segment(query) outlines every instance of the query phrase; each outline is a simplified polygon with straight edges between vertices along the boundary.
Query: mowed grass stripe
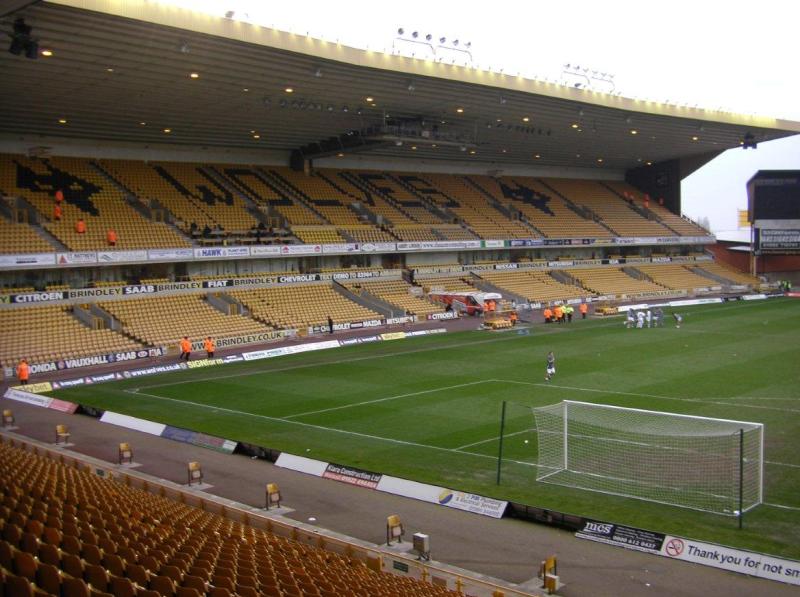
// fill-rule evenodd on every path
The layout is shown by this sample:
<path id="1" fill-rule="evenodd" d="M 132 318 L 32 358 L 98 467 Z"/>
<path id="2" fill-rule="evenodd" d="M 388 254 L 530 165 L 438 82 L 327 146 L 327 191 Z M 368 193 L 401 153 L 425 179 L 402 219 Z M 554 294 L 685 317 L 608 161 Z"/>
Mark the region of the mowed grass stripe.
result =
<path id="1" fill-rule="evenodd" d="M 796 411 L 798 379 L 795 350 L 800 323 L 800 304 L 786 299 L 684 309 L 684 325 L 679 331 L 669 324 L 663 329 L 625 330 L 620 319 L 574 322 L 570 325 L 535 326 L 529 335 L 466 332 L 351 347 L 172 375 L 78 388 L 58 395 L 79 402 L 260 445 L 422 481 L 587 516 L 800 558 L 800 546 L 791 538 L 800 535 L 800 475 L 796 439 L 800 434 L 800 417 Z M 529 407 L 558 402 L 563 398 L 721 418 L 753 420 L 766 423 L 766 453 L 769 463 L 765 469 L 767 501 L 785 508 L 758 508 L 748 515 L 742 533 L 726 518 L 535 482 L 536 444 Z M 508 422 L 502 485 L 494 485 L 500 406 L 504 399 L 515 405 Z M 556 352 L 558 372 L 552 386 L 543 386 L 544 358 L 548 349 Z M 132 395 L 121 390 L 137 386 L 167 400 Z M 520 383 L 487 383 L 487 379 Z"/>

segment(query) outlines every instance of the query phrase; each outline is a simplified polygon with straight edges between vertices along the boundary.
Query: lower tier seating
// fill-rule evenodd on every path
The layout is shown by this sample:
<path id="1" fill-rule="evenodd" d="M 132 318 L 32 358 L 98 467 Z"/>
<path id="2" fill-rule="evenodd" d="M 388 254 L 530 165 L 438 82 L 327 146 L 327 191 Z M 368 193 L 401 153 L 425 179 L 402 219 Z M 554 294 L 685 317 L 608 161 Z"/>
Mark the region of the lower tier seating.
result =
<path id="1" fill-rule="evenodd" d="M 446 589 L 409 578 L 371 570 L 363 561 L 317 548 L 163 497 L 21 449 L 0 442 L 0 527 L 0 595 L 15 596 L 62 595 L 66 597 L 203 597 L 313 596 L 318 597 L 372 596 L 385 597 L 458 595 Z"/>
<path id="2" fill-rule="evenodd" d="M 3 312 L 0 318 L 0 366 L 13 367 L 24 357 L 30 363 L 40 363 L 72 358 L 140 349 L 141 344 L 108 329 L 92 330 L 72 315 L 69 307 L 61 306 L 47 306 L 8 310 Z"/>

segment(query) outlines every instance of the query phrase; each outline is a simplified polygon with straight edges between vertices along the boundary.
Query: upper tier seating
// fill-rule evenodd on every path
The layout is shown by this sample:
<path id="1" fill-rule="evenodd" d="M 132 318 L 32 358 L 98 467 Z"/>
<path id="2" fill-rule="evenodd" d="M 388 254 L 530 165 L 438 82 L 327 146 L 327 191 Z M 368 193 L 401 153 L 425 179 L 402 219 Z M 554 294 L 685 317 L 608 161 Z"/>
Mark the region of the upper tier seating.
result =
<path id="1" fill-rule="evenodd" d="M 582 286 L 599 295 L 639 294 L 664 291 L 665 287 L 645 280 L 641 280 L 631 277 L 620 268 L 594 268 L 592 269 L 571 269 L 564 272 L 580 282 Z"/>
<path id="2" fill-rule="evenodd" d="M 13 223 L 1 216 L 0 217 L 0 253 L 10 254 L 15 253 L 47 253 L 52 252 L 56 248 L 36 233 L 32 227 L 27 224 L 19 223 Z"/>
<path id="3" fill-rule="evenodd" d="M 395 237 L 385 231 L 369 225 L 357 225 L 353 226 L 339 226 L 338 230 L 341 235 L 348 237 L 358 243 L 383 242 L 392 242 L 396 241 Z"/>
<path id="4" fill-rule="evenodd" d="M 134 487 L 85 469 L 13 447 L 0 442 L 0 524 L 3 532 L 0 549 L 0 596 L 57 595 L 68 597 L 101 597 L 112 594 L 118 597 L 232 597 L 285 596 L 344 597 L 348 596 L 403 597 L 456 597 L 461 594 L 409 578 L 371 570 L 363 561 L 308 545 Z"/>
<path id="5" fill-rule="evenodd" d="M 115 249 L 131 249 L 190 246 L 189 242 L 166 225 L 147 220 L 126 201 L 122 192 L 115 185 L 96 170 L 88 160 L 76 158 L 54 158 L 42 160 L 18 156 L 0 155 L 0 177 L 11 192 L 24 198 L 35 207 L 44 222 L 43 227 L 71 250 L 82 251 L 109 248 L 106 238 L 108 229 L 115 229 L 118 238 Z M 54 197 L 57 190 L 62 190 L 64 196 L 62 220 L 53 221 Z M 85 221 L 87 230 L 83 235 L 75 232 L 75 223 L 80 217 Z"/>
<path id="6" fill-rule="evenodd" d="M 411 294 L 412 285 L 402 280 L 382 281 L 354 280 L 356 281 L 345 281 L 341 283 L 352 292 L 358 294 L 366 292 L 399 308 L 409 314 L 424 318 L 428 315 L 442 311 L 442 306 L 433 304 L 425 299 Z"/>
<path id="7" fill-rule="evenodd" d="M 194 342 L 210 335 L 215 338 L 260 333 L 266 331 L 264 325 L 247 317 L 239 315 L 226 315 L 209 305 L 202 295 L 182 295 L 178 296 L 159 297 L 103 302 L 100 306 L 122 323 L 124 331 L 147 345 L 174 347 L 182 337 L 187 336 Z"/>
<path id="8" fill-rule="evenodd" d="M 599 181 L 583 180 L 561 179 L 543 179 L 551 186 L 574 203 L 588 208 L 602 218 L 603 223 L 616 232 L 618 236 L 640 236 L 647 237 L 674 236 L 673 232 L 658 222 L 646 219 L 615 193 L 604 186 Z"/>
<path id="9" fill-rule="evenodd" d="M 308 244 L 332 244 L 347 243 L 346 239 L 340 235 L 336 228 L 332 226 L 292 226 L 291 231 L 301 242 Z"/>
<path id="10" fill-rule="evenodd" d="M 73 316 L 69 307 L 58 306 L 28 307 L 0 311 L 0 366 L 14 367 L 23 357 L 30 363 L 38 363 L 140 349 L 140 344 L 109 329 L 92 330 L 84 325 Z"/>
<path id="11" fill-rule="evenodd" d="M 302 172 L 297 172 L 287 168 L 272 168 L 271 170 L 279 175 L 304 194 L 315 210 L 323 216 L 330 223 L 337 226 L 349 226 L 363 224 L 358 214 L 348 206 L 354 201 L 331 185 L 326 179 L 316 176 L 309 176 Z"/>
<path id="12" fill-rule="evenodd" d="M 562 283 L 551 276 L 549 272 L 529 270 L 507 270 L 503 271 L 482 271 L 477 273 L 480 277 L 501 289 L 501 295 L 503 288 L 532 302 L 547 302 L 580 298 L 591 296 L 592 293 L 578 286 Z"/>
<path id="13" fill-rule="evenodd" d="M 566 202 L 533 178 L 495 178 L 487 176 L 470 176 L 469 179 L 493 196 L 500 204 L 509 206 L 520 211 L 526 219 L 546 236 L 552 238 L 608 238 L 613 236 L 609 230 L 589 219 L 580 216 L 568 206 Z"/>
<path id="14" fill-rule="evenodd" d="M 650 199 L 648 208 L 644 207 L 645 195 L 632 186 L 626 183 L 618 181 L 609 181 L 607 184 L 620 194 L 628 193 L 634 197 L 635 204 L 644 209 L 648 209 L 655 214 L 658 220 L 682 236 L 707 236 L 709 232 L 693 222 L 683 218 L 675 214 L 658 204 L 658 201 L 652 198 Z"/>
<path id="15" fill-rule="evenodd" d="M 239 290 L 228 293 L 250 309 L 251 316 L 278 329 L 300 329 L 314 326 L 327 325 L 328 316 L 336 323 L 353 322 L 381 319 L 382 315 L 355 303 L 335 291 L 330 284 L 302 284 L 284 287 L 250 290 Z"/>
<path id="16" fill-rule="evenodd" d="M 690 291 L 717 285 L 715 281 L 692 272 L 683 265 L 675 264 L 665 264 L 663 265 L 635 265 L 636 269 L 646 275 L 656 283 L 671 289 L 684 290 Z"/>
<path id="17" fill-rule="evenodd" d="M 417 177 L 411 179 L 423 195 L 443 209 L 447 209 L 458 217 L 479 237 L 485 239 L 497 239 L 536 238 L 540 236 L 533 230 L 520 222 L 512 220 L 495 208 L 487 198 L 460 176 L 435 174 L 425 174 L 425 181 Z M 431 181 L 426 188 L 418 182 Z"/>
<path id="18" fill-rule="evenodd" d="M 355 172 L 321 169 L 317 171 L 317 175 L 329 182 L 330 186 L 338 188 L 349 200 L 360 202 L 366 210 L 381 218 L 386 225 L 414 224 L 415 220 L 374 191 L 366 191 L 358 186 L 351 180 L 350 176 L 355 177 Z"/>
<path id="19" fill-rule="evenodd" d="M 102 160 L 100 165 L 123 185 L 129 189 L 145 202 L 157 201 L 174 215 L 182 229 L 188 232 L 193 222 L 199 228 L 221 226 L 227 233 L 244 234 L 259 222 L 248 212 L 242 199 L 232 193 L 204 171 L 200 165 L 187 163 L 148 163 L 126 160 Z"/>
<path id="20" fill-rule="evenodd" d="M 350 172 L 352 177 L 358 181 L 362 186 L 370 191 L 373 197 L 373 202 L 375 194 L 389 200 L 395 206 L 415 222 L 422 224 L 434 225 L 448 223 L 428 209 L 418 196 L 414 195 L 389 173 L 369 171 Z M 393 224 L 397 225 L 401 223 L 390 218 Z M 371 208 L 371 204 L 366 207 Z"/>

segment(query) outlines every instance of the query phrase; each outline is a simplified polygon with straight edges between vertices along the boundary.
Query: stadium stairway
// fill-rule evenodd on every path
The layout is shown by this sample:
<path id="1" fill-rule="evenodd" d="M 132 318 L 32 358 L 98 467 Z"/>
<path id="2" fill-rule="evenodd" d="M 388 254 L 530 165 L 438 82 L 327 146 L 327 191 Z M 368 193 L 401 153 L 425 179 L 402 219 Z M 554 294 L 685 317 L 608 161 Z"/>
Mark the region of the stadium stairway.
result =
<path id="1" fill-rule="evenodd" d="M 546 188 L 551 192 L 561 198 L 569 208 L 581 217 L 595 222 L 611 233 L 612 235 L 617 236 L 617 232 L 615 231 L 603 221 L 601 217 L 588 207 L 583 205 L 579 205 L 566 196 L 551 185 L 545 179 L 537 178 L 536 182 Z"/>
<path id="2" fill-rule="evenodd" d="M 398 307 L 367 292 L 363 292 L 359 294 L 352 291 L 337 281 L 333 282 L 333 289 L 346 299 L 373 311 L 380 313 L 387 318 L 404 316 L 405 312 L 398 309 Z"/>
<path id="3" fill-rule="evenodd" d="M 222 173 L 218 169 L 211 165 L 204 165 L 201 170 L 210 178 L 215 181 L 217 185 L 226 190 L 233 195 L 237 196 L 244 204 L 249 214 L 259 222 L 269 226 L 268 216 L 256 202 L 238 188 Z"/>
<path id="4" fill-rule="evenodd" d="M 535 223 L 525 216 L 517 209 L 507 208 L 504 210 L 500 208 L 500 202 L 489 192 L 480 185 L 473 177 L 463 176 L 463 178 L 468 185 L 478 191 L 491 204 L 495 206 L 510 219 L 514 220 L 518 219 L 532 230 L 537 235 L 543 238 L 549 236 L 540 229 L 536 227 Z"/>

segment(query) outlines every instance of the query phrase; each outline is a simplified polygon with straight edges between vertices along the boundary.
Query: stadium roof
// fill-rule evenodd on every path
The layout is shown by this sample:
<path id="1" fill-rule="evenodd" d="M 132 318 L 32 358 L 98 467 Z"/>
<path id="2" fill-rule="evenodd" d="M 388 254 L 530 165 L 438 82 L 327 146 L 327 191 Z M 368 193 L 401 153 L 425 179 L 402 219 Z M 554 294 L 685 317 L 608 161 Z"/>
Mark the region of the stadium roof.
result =
<path id="1" fill-rule="evenodd" d="M 142 0 L 45 0 L 33 4 L 12 0 L 22 8 L 5 16 L 1 27 L 10 34 L 13 20 L 23 16 L 41 50 L 50 49 L 54 55 L 33 60 L 0 51 L 3 91 L 0 95 L 0 134 L 121 141 L 139 146 L 158 144 L 293 151 L 327 139 L 323 154 L 363 152 L 380 157 L 458 160 L 500 165 L 519 164 L 625 169 L 676 158 L 698 157 L 702 162 L 748 138 L 760 142 L 800 133 L 800 123 L 648 102 L 482 70 L 350 48 L 334 43 Z M 397 139 L 393 130 L 379 128 L 388 123 L 404 126 L 405 132 Z M 369 144 L 352 133 L 373 127 Z M 416 142 L 408 133 L 431 135 Z"/>

